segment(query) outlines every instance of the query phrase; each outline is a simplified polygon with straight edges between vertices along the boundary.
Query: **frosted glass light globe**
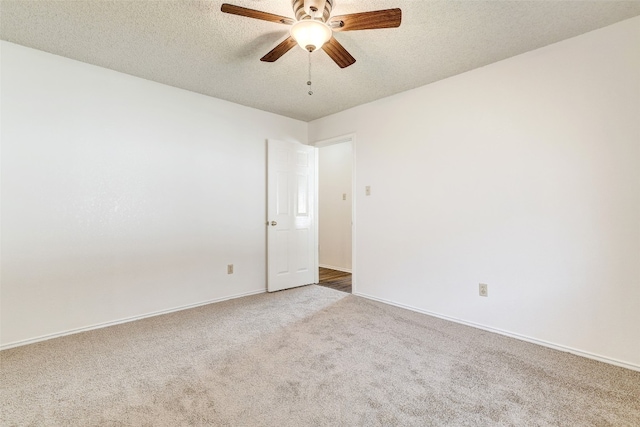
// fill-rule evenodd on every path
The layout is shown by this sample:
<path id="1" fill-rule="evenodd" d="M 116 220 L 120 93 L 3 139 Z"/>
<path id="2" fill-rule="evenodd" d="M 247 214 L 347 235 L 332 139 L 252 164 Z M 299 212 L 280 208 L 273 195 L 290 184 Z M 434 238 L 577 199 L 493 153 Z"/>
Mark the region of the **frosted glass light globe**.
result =
<path id="1" fill-rule="evenodd" d="M 332 30 L 324 23 L 320 21 L 309 19 L 296 22 L 291 28 L 290 33 L 298 45 L 302 48 L 310 52 L 322 47 L 332 36 Z"/>

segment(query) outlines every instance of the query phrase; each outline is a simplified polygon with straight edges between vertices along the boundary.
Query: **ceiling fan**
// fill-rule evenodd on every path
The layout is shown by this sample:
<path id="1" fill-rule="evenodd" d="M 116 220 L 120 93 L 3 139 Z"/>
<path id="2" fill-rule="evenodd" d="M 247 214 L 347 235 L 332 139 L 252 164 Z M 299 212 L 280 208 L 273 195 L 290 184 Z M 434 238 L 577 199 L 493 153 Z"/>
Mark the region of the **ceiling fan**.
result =
<path id="1" fill-rule="evenodd" d="M 335 16 L 331 17 L 334 0 L 292 0 L 293 11 L 296 19 L 224 3 L 221 7 L 222 12 L 291 26 L 290 36 L 261 58 L 261 61 L 274 62 L 291 49 L 297 44 L 308 52 L 312 52 L 321 47 L 342 69 L 357 62 L 342 45 L 333 37 L 333 32 L 400 27 L 401 21 L 401 9 L 397 8 Z"/>

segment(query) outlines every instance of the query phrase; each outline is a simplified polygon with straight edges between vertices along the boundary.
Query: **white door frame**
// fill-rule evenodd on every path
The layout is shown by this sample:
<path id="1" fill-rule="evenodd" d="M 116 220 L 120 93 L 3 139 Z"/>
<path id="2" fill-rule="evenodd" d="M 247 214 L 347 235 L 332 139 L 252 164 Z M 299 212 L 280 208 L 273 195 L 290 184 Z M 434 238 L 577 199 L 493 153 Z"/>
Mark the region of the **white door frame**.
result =
<path id="1" fill-rule="evenodd" d="M 351 176 L 352 192 L 351 202 L 352 230 L 351 248 L 352 254 L 352 294 L 356 294 L 356 248 L 355 244 L 356 240 L 356 202 L 357 198 L 356 173 L 356 133 L 348 134 L 313 142 L 310 145 L 320 148 L 341 143 L 352 142 L 352 178 Z M 316 209 L 318 209 L 318 191 L 317 187 L 319 182 L 319 167 L 316 167 Z M 318 237 L 319 221 L 317 220 L 315 224 L 316 239 L 319 243 Z M 317 263 L 319 263 L 319 252 L 316 250 Z M 316 210 L 316 218 L 318 218 L 318 213 Z"/>

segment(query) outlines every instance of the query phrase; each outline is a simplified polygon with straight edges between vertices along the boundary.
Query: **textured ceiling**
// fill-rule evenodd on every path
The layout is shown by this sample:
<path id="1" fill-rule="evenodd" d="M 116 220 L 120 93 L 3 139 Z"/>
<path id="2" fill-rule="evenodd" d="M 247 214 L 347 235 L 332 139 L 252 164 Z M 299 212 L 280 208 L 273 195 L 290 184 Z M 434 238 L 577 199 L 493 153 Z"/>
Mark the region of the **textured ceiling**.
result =
<path id="1" fill-rule="evenodd" d="M 116 1 L 94 0 L 89 1 L 1 0 L 0 5 L 0 38 L 5 40 L 166 84 L 306 121 L 318 118 L 399 92 L 420 86 L 639 15 L 640 1 L 481 1 L 335 0 L 333 15 L 397 7 L 403 10 L 403 20 L 400 28 L 336 33 L 336 39 L 358 60 L 354 65 L 342 70 L 321 50 L 310 55 L 314 96 L 307 95 L 308 54 L 297 46 L 275 63 L 265 63 L 258 60 L 288 35 L 289 26 L 220 13 L 221 1 Z M 226 0 L 232 4 L 293 17 L 291 0 Z"/>

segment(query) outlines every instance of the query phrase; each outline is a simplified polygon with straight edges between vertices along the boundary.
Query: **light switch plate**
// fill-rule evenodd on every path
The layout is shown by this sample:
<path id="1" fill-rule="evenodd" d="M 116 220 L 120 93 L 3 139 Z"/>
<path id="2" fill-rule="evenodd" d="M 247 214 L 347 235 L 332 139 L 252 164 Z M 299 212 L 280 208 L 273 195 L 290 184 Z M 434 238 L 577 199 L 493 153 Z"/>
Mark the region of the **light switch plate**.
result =
<path id="1" fill-rule="evenodd" d="M 483 297 L 488 297 L 488 286 L 489 285 L 480 283 L 479 286 L 479 295 Z"/>

